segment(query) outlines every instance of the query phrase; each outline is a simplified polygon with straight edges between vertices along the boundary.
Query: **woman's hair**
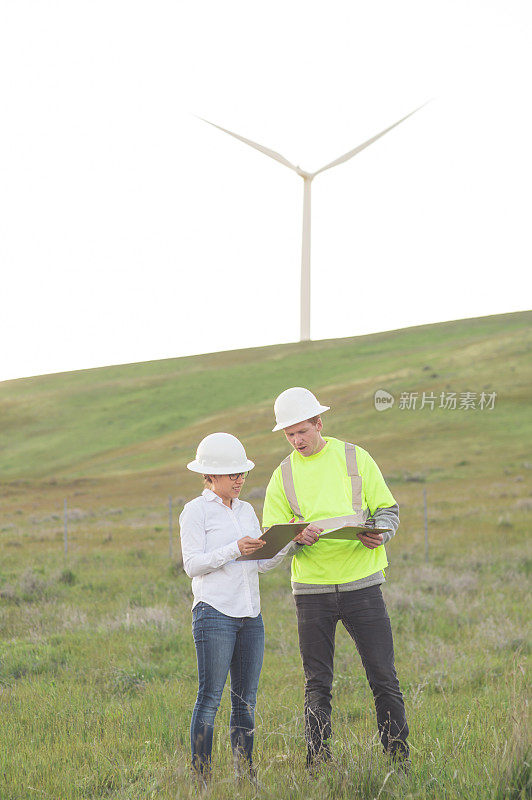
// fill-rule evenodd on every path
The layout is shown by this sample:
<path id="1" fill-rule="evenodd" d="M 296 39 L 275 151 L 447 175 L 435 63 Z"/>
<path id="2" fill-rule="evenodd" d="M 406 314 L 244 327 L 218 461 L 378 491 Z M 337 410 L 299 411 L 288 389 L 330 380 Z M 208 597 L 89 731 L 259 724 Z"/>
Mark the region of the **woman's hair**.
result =
<path id="1" fill-rule="evenodd" d="M 212 477 L 209 475 L 205 475 L 203 476 L 204 480 L 204 484 L 205 488 L 210 488 L 213 484 Z"/>

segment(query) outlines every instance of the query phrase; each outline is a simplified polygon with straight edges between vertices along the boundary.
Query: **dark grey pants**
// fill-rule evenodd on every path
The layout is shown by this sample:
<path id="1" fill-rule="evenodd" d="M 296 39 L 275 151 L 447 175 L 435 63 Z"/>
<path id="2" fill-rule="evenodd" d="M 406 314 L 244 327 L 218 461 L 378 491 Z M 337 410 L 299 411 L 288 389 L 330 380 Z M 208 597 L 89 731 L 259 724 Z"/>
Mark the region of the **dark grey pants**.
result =
<path id="1" fill-rule="evenodd" d="M 409 731 L 406 720 L 404 703 L 395 669 L 393 641 L 390 621 L 379 584 L 366 588 L 352 591 L 317 594 L 294 595 L 297 613 L 299 641 L 305 676 L 305 735 L 308 747 L 308 763 L 317 756 L 329 754 L 327 741 L 331 736 L 331 705 L 336 624 L 340 619 L 357 646 L 374 697 L 379 735 L 385 751 L 399 758 L 408 757 L 409 749 L 406 741 Z"/>

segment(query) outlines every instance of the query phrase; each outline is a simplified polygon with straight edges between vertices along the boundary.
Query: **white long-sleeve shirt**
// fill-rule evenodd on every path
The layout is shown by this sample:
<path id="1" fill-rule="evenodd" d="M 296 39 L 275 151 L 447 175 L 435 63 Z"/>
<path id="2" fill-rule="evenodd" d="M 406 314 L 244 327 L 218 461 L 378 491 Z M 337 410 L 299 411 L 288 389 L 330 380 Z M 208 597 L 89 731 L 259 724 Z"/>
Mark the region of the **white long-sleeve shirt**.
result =
<path id="1" fill-rule="evenodd" d="M 183 564 L 184 570 L 191 579 L 194 598 L 192 608 L 202 600 L 228 616 L 237 617 L 255 617 L 260 613 L 259 572 L 266 572 L 279 564 L 287 553 L 295 549 L 295 543 L 290 543 L 273 558 L 250 561 L 234 561 L 241 555 L 237 541 L 246 536 L 258 538 L 262 533 L 256 514 L 251 504 L 233 498 L 231 508 L 225 505 L 220 497 L 209 489 L 205 489 L 200 496 L 186 504 L 179 518 Z"/>

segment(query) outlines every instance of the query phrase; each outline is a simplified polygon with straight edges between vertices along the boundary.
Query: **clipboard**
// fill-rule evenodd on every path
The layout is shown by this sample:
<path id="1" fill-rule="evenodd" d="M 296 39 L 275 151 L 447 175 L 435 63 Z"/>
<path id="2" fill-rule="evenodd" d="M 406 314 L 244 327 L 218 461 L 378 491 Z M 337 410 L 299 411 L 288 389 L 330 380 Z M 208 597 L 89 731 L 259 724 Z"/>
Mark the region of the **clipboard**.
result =
<path id="1" fill-rule="evenodd" d="M 298 522 L 273 525 L 258 538 L 267 543 L 253 554 L 237 556 L 236 561 L 246 561 L 267 559 L 272 558 L 291 541 L 299 533 L 312 523 L 304 522 Z M 320 534 L 320 539 L 337 540 L 357 540 L 357 534 L 362 532 L 383 533 L 387 532 L 391 529 L 364 526 L 343 526 Z"/>
<path id="2" fill-rule="evenodd" d="M 384 533 L 389 531 L 391 529 L 363 526 L 346 526 L 331 530 L 330 530 L 320 535 L 320 539 L 339 540 L 353 540 L 357 538 L 358 533 L 368 532 L 369 533 Z"/>
<path id="3" fill-rule="evenodd" d="M 252 554 L 239 556 L 234 560 L 239 561 L 246 561 L 267 559 L 272 558 L 281 550 L 299 533 L 307 527 L 309 523 L 305 522 L 278 524 L 272 526 L 257 539 L 267 542 L 264 546 Z"/>

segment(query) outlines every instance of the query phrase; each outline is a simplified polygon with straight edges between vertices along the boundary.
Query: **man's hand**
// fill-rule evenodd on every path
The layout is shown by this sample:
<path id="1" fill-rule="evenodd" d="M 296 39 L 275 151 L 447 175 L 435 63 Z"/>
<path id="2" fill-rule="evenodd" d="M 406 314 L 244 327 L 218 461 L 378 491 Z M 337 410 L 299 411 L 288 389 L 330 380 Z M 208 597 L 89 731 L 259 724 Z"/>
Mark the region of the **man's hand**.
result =
<path id="1" fill-rule="evenodd" d="M 317 527 L 311 523 L 292 540 L 303 545 L 311 545 L 318 541 L 320 535 L 324 529 Z M 291 520 L 292 523 L 295 520 Z"/>
<path id="2" fill-rule="evenodd" d="M 370 531 L 366 531 L 357 534 L 358 539 L 362 542 L 363 545 L 369 549 L 374 549 L 379 546 L 383 544 L 383 534 L 375 532 Z"/>

